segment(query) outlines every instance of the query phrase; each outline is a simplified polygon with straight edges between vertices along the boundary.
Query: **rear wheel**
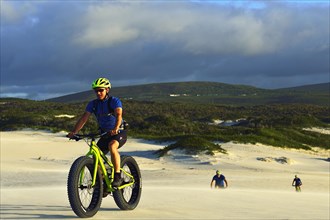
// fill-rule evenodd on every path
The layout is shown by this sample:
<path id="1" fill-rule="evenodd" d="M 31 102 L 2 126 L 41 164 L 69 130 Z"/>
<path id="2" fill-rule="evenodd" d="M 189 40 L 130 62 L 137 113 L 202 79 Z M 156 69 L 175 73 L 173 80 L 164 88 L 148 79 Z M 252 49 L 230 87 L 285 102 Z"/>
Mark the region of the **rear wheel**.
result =
<path id="1" fill-rule="evenodd" d="M 101 172 L 97 172 L 96 181 L 94 186 L 92 186 L 93 175 L 94 169 L 94 161 L 91 157 L 82 156 L 75 160 L 71 167 L 68 177 L 67 188 L 69 201 L 72 209 L 76 215 L 82 218 L 92 217 L 97 213 L 100 207 L 102 200 L 103 189 L 102 182 L 102 177 L 100 173 Z"/>
<path id="2" fill-rule="evenodd" d="M 137 163 L 136 162 L 133 157 L 127 156 L 121 156 L 121 166 L 124 170 L 132 175 L 135 181 L 133 185 L 126 187 L 120 190 L 113 191 L 113 195 L 115 202 L 120 209 L 125 210 L 131 210 L 135 209 L 139 202 L 141 196 L 142 188 L 142 182 L 141 177 L 140 170 Z M 130 177 L 129 177 L 122 172 L 122 177 L 124 180 L 124 182 L 129 182 L 131 181 Z"/>

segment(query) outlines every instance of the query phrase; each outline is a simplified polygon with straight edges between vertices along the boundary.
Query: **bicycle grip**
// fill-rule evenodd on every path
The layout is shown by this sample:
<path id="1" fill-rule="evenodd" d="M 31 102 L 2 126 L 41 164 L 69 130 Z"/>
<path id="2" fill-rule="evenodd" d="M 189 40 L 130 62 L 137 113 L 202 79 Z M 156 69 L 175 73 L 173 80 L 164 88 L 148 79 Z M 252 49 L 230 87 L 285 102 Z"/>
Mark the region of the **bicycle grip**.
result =
<path id="1" fill-rule="evenodd" d="M 69 137 L 69 135 L 66 135 L 67 138 L 69 138 L 69 140 L 73 140 L 80 141 L 78 140 L 82 139 L 77 136 L 75 134 L 73 138 Z"/>

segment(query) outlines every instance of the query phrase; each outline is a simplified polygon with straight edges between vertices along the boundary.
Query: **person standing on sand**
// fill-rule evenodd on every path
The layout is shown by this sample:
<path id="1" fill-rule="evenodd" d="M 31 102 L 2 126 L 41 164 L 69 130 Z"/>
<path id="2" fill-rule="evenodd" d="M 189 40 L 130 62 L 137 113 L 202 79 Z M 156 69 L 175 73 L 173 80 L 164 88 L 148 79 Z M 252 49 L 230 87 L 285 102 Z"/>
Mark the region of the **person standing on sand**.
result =
<path id="1" fill-rule="evenodd" d="M 219 172 L 221 171 L 217 170 L 216 173 L 216 175 L 214 175 L 210 184 L 211 189 L 212 188 L 214 184 L 214 188 L 226 188 L 228 187 L 228 183 L 224 175 Z"/>
<path id="2" fill-rule="evenodd" d="M 100 129 L 101 133 L 107 132 L 109 135 L 102 136 L 97 143 L 101 150 L 106 154 L 110 151 L 111 156 L 111 160 L 114 166 L 115 172 L 114 176 L 114 180 L 112 184 L 113 187 L 117 187 L 121 185 L 123 181 L 121 177 L 120 166 L 120 155 L 118 149 L 126 143 L 127 139 L 127 135 L 125 130 L 123 130 L 122 108 L 122 104 L 119 98 L 115 97 L 111 97 L 109 94 L 111 88 L 111 84 L 109 80 L 105 78 L 98 78 L 92 83 L 92 87 L 97 97 L 97 99 L 90 101 L 87 105 L 84 113 L 77 122 L 74 128 L 68 135 L 69 138 L 73 138 L 83 127 L 88 120 L 91 114 L 94 113 L 97 119 Z"/>
<path id="3" fill-rule="evenodd" d="M 294 180 L 293 178 L 292 186 L 295 186 L 296 192 L 301 192 L 301 187 L 299 187 L 303 184 L 302 183 L 301 179 L 297 177 L 297 176 L 296 174 Z"/>

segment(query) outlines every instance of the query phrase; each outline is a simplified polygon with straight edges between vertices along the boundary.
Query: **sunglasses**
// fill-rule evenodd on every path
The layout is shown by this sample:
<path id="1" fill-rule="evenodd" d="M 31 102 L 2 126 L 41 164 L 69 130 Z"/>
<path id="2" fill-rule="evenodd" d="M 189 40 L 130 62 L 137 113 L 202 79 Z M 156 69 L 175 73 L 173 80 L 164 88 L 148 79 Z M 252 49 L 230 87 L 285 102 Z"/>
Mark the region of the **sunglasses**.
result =
<path id="1" fill-rule="evenodd" d="M 102 93 L 106 90 L 104 89 L 95 89 L 94 92 L 97 93 Z"/>

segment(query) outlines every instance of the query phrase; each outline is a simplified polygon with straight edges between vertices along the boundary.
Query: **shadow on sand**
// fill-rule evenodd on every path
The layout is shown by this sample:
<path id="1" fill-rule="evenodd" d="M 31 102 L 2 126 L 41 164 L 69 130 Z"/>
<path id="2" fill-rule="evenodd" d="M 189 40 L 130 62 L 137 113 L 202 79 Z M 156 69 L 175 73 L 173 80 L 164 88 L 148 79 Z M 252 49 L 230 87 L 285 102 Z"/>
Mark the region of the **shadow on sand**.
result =
<path id="1" fill-rule="evenodd" d="M 1 213 L 1 219 L 65 219 L 76 218 L 70 207 L 66 206 L 34 205 L 22 205 L 6 204 L 2 204 L 0 209 Z M 59 213 L 65 213 L 68 212 L 68 214 L 67 215 L 63 214 L 56 214 Z"/>
<path id="2" fill-rule="evenodd" d="M 321 160 L 326 162 L 330 162 L 330 158 L 316 158 L 314 159 Z"/>
<path id="3" fill-rule="evenodd" d="M 70 206 L 63 206 L 41 205 L 23 205 L 5 204 L 1 204 L 0 213 L 0 219 L 79 219 L 73 212 Z M 103 208 L 101 207 L 99 211 L 105 211 L 103 212 L 112 211 L 122 211 L 118 208 Z"/>
<path id="4" fill-rule="evenodd" d="M 155 150 L 144 150 L 139 151 L 121 151 L 120 154 L 122 155 L 126 155 L 134 157 L 140 157 L 150 159 L 158 159 L 158 155 L 157 155 Z"/>

